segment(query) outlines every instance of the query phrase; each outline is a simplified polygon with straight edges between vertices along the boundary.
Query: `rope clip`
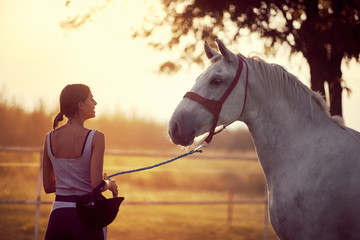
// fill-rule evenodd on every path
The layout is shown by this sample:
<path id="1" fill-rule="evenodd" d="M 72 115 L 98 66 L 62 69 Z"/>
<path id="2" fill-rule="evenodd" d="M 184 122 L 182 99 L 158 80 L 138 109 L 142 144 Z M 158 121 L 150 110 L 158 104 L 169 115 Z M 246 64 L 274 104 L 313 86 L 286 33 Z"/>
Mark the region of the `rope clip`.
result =
<path id="1" fill-rule="evenodd" d="M 202 152 L 202 150 L 199 150 L 204 147 L 205 148 L 206 146 L 207 148 L 209 144 L 205 141 L 202 141 L 200 145 L 193 149 L 192 151 L 196 152 L 197 151 Z"/>

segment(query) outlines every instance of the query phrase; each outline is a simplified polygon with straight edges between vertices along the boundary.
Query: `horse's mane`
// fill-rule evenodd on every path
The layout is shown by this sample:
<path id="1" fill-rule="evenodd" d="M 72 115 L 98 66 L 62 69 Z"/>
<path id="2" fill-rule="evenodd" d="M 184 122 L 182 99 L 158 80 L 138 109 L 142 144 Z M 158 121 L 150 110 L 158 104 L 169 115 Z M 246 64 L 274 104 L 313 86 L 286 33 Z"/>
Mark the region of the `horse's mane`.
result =
<path id="1" fill-rule="evenodd" d="M 328 107 L 322 95 L 319 93 L 311 90 L 305 85 L 295 76 L 287 71 L 284 67 L 276 64 L 270 64 L 258 57 L 251 57 L 248 58 L 253 66 L 255 65 L 258 72 L 262 75 L 261 80 L 261 84 L 269 90 L 275 97 L 281 90 L 285 93 L 288 101 L 292 102 L 296 101 L 299 97 L 301 93 L 305 93 L 309 98 L 311 109 L 311 113 L 313 115 L 312 100 L 317 104 L 318 104 L 328 117 L 332 118 L 334 122 L 341 126 L 344 126 L 344 122 L 341 116 L 330 116 L 330 112 Z"/>

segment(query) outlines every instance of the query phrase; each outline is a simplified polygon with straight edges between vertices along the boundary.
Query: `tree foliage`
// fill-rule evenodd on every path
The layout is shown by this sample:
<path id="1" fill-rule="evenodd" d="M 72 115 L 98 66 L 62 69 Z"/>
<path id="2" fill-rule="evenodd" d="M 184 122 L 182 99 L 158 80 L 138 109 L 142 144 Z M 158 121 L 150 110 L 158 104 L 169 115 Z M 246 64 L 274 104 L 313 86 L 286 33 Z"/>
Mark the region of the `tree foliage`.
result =
<path id="1" fill-rule="evenodd" d="M 158 14 L 153 11 L 144 17 L 143 28 L 135 30 L 133 36 L 147 39 L 149 45 L 161 50 L 168 48 L 180 47 L 180 61 L 165 61 L 159 70 L 168 73 L 179 70 L 182 63 L 196 63 L 200 65 L 203 61 L 202 40 L 207 39 L 221 38 L 226 44 L 235 44 L 239 37 L 247 32 L 258 33 L 262 38 L 266 39 L 265 46 L 267 53 L 276 52 L 276 46 L 284 44 L 290 46 L 292 53 L 301 52 L 308 62 L 310 69 L 312 90 L 322 93 L 325 97 L 325 82 L 328 83 L 329 92 L 328 101 L 330 105 L 330 111 L 332 115 L 342 115 L 342 91 L 344 87 L 342 83 L 341 63 L 343 59 L 348 62 L 352 57 L 359 61 L 360 47 L 360 0 L 221 0 L 160 0 L 165 14 Z M 104 5 L 91 8 L 88 12 L 69 18 L 61 23 L 63 28 L 77 28 L 89 20 L 91 15 L 107 6 L 110 0 L 107 0 Z M 169 30 L 170 38 L 166 39 L 162 37 L 153 37 Z M 67 6 L 72 1 L 67 0 Z"/>
<path id="2" fill-rule="evenodd" d="M 276 43 L 289 45 L 292 52 L 301 52 L 307 60 L 311 70 L 311 85 L 313 90 L 318 91 L 325 95 L 324 83 L 328 82 L 330 94 L 329 98 L 330 110 L 333 115 L 342 115 L 341 101 L 342 83 L 340 66 L 343 59 L 348 60 L 352 58 L 359 60 L 360 46 L 360 1 L 356 0 L 243 0 L 161 0 L 166 14 L 165 19 L 155 19 L 150 16 L 146 18 L 147 26 L 137 31 L 134 35 L 151 38 L 153 32 L 164 26 L 171 26 L 171 38 L 166 42 L 150 41 L 150 45 L 160 49 L 172 47 L 184 44 L 184 50 L 179 58 L 183 59 L 191 59 L 195 62 L 201 62 L 202 52 L 196 53 L 200 40 L 219 37 L 226 42 L 234 44 L 244 30 L 258 33 L 262 38 L 266 38 L 266 48 L 272 50 Z M 152 23 L 150 28 L 148 22 Z"/>

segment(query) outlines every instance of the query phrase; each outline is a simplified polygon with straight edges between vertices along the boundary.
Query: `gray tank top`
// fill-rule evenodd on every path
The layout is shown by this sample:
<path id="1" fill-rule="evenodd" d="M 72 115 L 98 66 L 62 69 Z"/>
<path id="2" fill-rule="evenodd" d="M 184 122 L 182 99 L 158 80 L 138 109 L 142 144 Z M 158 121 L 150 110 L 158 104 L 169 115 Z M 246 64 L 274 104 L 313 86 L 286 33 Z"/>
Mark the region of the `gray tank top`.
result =
<path id="1" fill-rule="evenodd" d="M 51 140 L 50 135 L 52 131 L 47 134 L 47 149 L 48 155 L 51 160 L 52 165 L 54 170 L 56 181 L 56 189 L 55 194 L 64 196 L 71 195 L 83 195 L 88 193 L 92 191 L 91 184 L 90 167 L 90 163 L 92 151 L 91 146 L 94 135 L 97 130 L 91 130 L 88 134 L 84 145 L 81 157 L 77 158 L 58 158 L 54 156 L 52 151 L 51 144 Z"/>

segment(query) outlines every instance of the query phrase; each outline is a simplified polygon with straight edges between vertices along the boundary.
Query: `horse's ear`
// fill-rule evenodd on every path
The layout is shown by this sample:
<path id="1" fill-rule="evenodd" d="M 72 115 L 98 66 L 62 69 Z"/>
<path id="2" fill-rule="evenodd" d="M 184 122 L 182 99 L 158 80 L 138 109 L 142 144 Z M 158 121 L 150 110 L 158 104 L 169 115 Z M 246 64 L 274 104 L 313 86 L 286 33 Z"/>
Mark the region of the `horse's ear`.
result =
<path id="1" fill-rule="evenodd" d="M 222 41 L 218 39 L 216 39 L 216 41 L 218 45 L 219 49 L 221 53 L 227 61 L 232 61 L 233 57 L 235 56 L 236 59 L 236 57 L 232 52 L 226 48 Z"/>
<path id="2" fill-rule="evenodd" d="M 208 59 L 210 59 L 215 56 L 218 55 L 219 55 L 219 53 L 209 46 L 209 45 L 205 39 L 204 47 L 206 55 L 207 55 Z"/>

